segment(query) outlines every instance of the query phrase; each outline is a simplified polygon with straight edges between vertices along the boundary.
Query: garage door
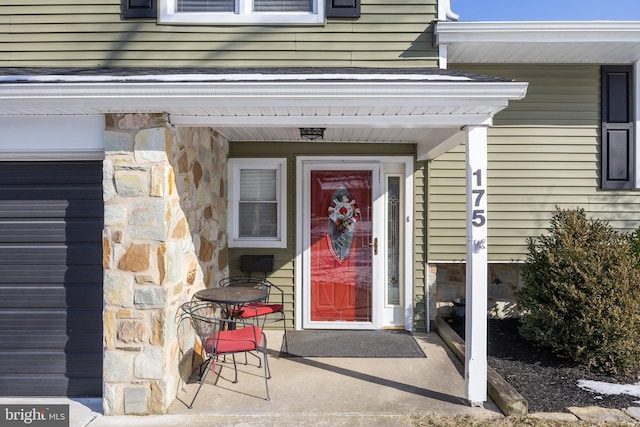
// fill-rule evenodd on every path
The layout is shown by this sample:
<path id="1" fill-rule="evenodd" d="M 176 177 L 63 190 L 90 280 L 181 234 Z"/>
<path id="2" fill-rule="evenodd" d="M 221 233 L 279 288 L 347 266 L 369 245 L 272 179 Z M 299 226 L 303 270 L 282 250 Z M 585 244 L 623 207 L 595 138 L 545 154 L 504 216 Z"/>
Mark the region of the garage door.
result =
<path id="1" fill-rule="evenodd" d="M 102 257 L 101 236 L 103 225 L 102 162 L 0 162 L 0 396 L 102 396 Z"/>

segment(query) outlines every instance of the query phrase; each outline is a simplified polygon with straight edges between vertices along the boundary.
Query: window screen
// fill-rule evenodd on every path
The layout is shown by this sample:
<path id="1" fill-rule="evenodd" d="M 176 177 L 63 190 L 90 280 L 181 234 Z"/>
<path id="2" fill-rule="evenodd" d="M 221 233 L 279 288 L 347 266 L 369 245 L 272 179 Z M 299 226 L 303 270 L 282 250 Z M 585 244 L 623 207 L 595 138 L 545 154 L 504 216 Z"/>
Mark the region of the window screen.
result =
<path id="1" fill-rule="evenodd" d="M 180 12 L 235 12 L 235 0 L 177 0 L 177 11 Z"/>
<path id="2" fill-rule="evenodd" d="M 254 11 L 259 12 L 313 12 L 313 0 L 254 0 Z"/>
<path id="3" fill-rule="evenodd" d="M 278 221 L 277 188 L 277 177 L 275 169 L 241 169 L 240 174 L 239 226 L 239 237 L 243 238 L 250 237 L 277 237 L 278 233 L 277 225 Z"/>

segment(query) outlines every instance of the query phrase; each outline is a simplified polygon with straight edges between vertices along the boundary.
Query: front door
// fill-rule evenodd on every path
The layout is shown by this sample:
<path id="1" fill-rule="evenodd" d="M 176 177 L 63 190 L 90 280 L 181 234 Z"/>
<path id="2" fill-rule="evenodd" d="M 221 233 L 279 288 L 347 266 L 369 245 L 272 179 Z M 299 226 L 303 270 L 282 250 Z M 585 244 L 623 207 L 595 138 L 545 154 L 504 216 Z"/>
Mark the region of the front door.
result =
<path id="1" fill-rule="evenodd" d="M 310 316 L 311 322 L 372 322 L 372 247 L 373 242 L 372 229 L 372 170 L 312 170 L 310 176 L 311 191 L 310 198 Z"/>
<path id="2" fill-rule="evenodd" d="M 301 322 L 296 321 L 296 327 L 307 329 L 366 329 L 397 328 L 412 329 L 412 240 L 407 231 L 411 229 L 412 219 L 405 213 L 410 211 L 413 201 L 406 189 L 412 186 L 412 159 L 376 157 L 366 159 L 337 161 L 333 158 L 302 157 L 298 159 L 299 171 L 298 191 L 299 223 L 299 275 L 297 295 L 301 296 L 296 313 Z"/>

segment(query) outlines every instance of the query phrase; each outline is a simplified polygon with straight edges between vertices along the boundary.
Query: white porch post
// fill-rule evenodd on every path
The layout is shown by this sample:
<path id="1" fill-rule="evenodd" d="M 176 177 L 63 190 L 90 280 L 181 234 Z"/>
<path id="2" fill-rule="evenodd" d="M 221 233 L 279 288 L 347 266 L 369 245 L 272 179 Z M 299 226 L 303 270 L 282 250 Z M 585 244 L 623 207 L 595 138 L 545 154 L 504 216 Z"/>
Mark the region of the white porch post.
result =
<path id="1" fill-rule="evenodd" d="M 486 399 L 487 393 L 487 239 L 487 195 L 486 191 L 487 145 L 487 126 L 469 126 L 466 130 L 466 190 L 467 198 L 466 227 L 467 231 L 466 270 L 466 298 L 465 383 L 466 397 L 472 406 L 481 406 Z"/>

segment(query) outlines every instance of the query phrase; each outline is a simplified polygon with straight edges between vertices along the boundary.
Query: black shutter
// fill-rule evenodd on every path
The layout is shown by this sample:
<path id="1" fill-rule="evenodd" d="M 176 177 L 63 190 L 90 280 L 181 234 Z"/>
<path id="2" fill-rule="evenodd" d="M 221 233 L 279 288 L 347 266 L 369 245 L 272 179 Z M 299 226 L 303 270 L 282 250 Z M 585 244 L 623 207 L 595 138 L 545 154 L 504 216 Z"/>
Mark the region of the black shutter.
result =
<path id="1" fill-rule="evenodd" d="M 157 14 L 157 0 L 121 0 L 121 6 L 122 14 L 123 18 L 156 18 Z"/>
<path id="2" fill-rule="evenodd" d="M 634 154 L 635 150 L 633 126 L 633 101 L 632 92 L 633 70 L 632 66 L 602 66 L 602 189 L 630 189 L 634 187 Z"/>
<path id="3" fill-rule="evenodd" d="M 355 18 L 360 17 L 360 0 L 327 0 L 326 5 L 326 16 L 329 18 Z"/>

